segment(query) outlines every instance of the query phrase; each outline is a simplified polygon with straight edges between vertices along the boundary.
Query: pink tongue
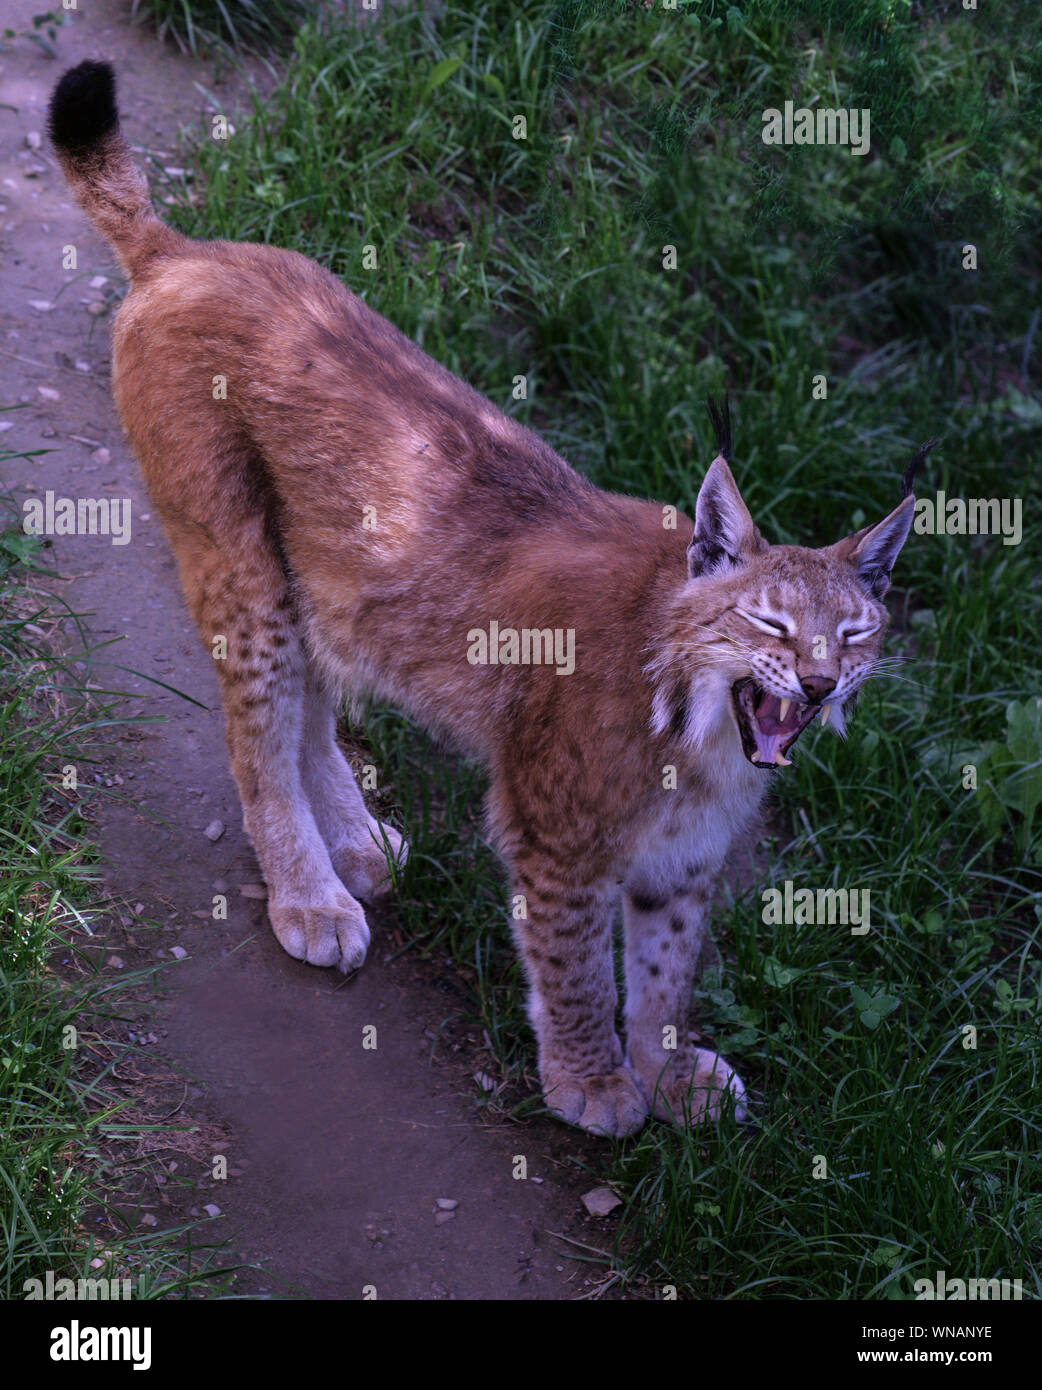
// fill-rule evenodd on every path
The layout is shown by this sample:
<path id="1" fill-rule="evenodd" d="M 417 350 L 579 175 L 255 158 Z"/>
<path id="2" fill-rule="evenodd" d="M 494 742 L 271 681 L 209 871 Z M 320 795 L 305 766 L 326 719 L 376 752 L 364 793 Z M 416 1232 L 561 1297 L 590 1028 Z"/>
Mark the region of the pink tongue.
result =
<path id="1" fill-rule="evenodd" d="M 775 754 L 797 729 L 800 708 L 794 702 L 784 723 L 780 718 L 781 709 L 779 697 L 765 692 L 754 710 L 753 729 L 759 761 L 774 763 Z"/>
<path id="2" fill-rule="evenodd" d="M 782 730 L 775 733 L 765 734 L 759 727 L 758 719 L 753 723 L 753 730 L 758 760 L 767 763 L 775 763 L 775 751 L 780 751 L 784 743 L 791 734 L 791 730 Z"/>

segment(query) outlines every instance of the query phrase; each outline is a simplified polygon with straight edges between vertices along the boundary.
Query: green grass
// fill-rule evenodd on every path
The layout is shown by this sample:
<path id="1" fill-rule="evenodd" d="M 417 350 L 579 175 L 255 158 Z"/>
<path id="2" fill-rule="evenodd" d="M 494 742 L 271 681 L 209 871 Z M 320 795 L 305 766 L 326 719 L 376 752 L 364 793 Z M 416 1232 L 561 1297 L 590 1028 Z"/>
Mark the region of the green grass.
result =
<path id="1" fill-rule="evenodd" d="M 203 1285 L 211 1292 L 223 1286 L 215 1242 L 199 1236 L 200 1221 L 153 1231 L 140 1229 L 131 1193 L 139 1186 L 132 1152 L 141 1138 L 177 1140 L 177 1127 L 142 1122 L 111 1085 L 112 1068 L 135 1052 L 126 1031 L 138 1008 L 131 998 L 142 984 L 154 984 L 155 970 L 105 972 L 98 959 L 96 935 L 104 936 L 98 856 L 84 811 L 96 789 L 91 748 L 98 730 L 114 719 L 110 701 L 99 691 L 88 696 L 72 664 L 57 655 L 43 628 L 79 623 L 40 583 L 39 540 L 21 533 L 21 513 L 10 495 L 0 493 L 0 1299 L 23 1299 L 30 1279 L 130 1279 L 134 1298 L 186 1297 Z M 63 786 L 68 768 L 76 768 L 76 790 Z M 0 449 L 0 463 L 25 456 Z"/>
<path id="2" fill-rule="evenodd" d="M 178 216 L 192 234 L 279 242 L 318 258 L 436 357 L 542 434 L 600 485 L 691 507 L 712 447 L 701 399 L 729 385 L 739 401 L 735 470 L 755 518 L 772 541 L 825 544 L 892 508 L 905 460 L 923 438 L 940 435 L 921 494 L 1024 498 L 1024 539 L 913 536 L 899 560 L 890 653 L 906 660 L 869 688 L 846 741 L 809 740 L 779 789 L 768 875 L 717 920 L 726 966 L 699 989 L 702 1026 L 754 1086 L 760 1126 L 680 1133 L 656 1125 L 604 1154 L 604 1169 L 626 1200 L 611 1260 L 624 1287 L 704 1297 L 903 1298 L 922 1274 L 1017 1278 L 1037 1298 L 1042 1219 L 1039 1185 L 1040 851 L 1012 797 L 998 814 L 961 786 L 959 751 L 1004 740 L 1007 704 L 1042 695 L 1039 649 L 1038 381 L 1039 199 L 1032 135 L 1042 111 L 1038 14 L 930 10 L 901 3 L 690 3 L 674 12 L 623 4 L 497 2 L 426 16 L 401 8 L 360 29 L 313 23 L 297 31 L 281 84 L 227 142 L 195 150 L 201 201 Z M 452 954 L 516 1099 L 534 1070 L 501 873 L 480 834 L 481 770 L 440 756 L 408 722 L 380 708 L 364 729 L 414 851 L 401 879 L 401 923 L 422 947 Z M 761 112 L 786 101 L 872 109 L 872 155 L 762 145 Z M 759 890 L 784 881 L 871 889 L 874 930 L 862 938 L 838 928 L 765 926 Z M 964 243 L 978 246 L 979 270 L 962 270 Z M 827 375 L 828 400 L 811 398 L 814 374 Z M 677 247 L 677 270 L 663 270 L 663 246 Z M 515 402 L 511 383 L 523 372 L 529 396 Z M 1042 747 L 1014 772 L 1030 780 Z M 364 247 L 377 248 L 378 269 L 364 270 Z M 882 996 L 877 1021 L 864 996 Z"/>
<path id="3" fill-rule="evenodd" d="M 153 23 L 160 39 L 169 38 L 184 52 L 199 53 L 203 50 L 266 51 L 281 47 L 295 26 L 304 19 L 313 7 L 304 0 L 131 0 L 132 17 Z"/>

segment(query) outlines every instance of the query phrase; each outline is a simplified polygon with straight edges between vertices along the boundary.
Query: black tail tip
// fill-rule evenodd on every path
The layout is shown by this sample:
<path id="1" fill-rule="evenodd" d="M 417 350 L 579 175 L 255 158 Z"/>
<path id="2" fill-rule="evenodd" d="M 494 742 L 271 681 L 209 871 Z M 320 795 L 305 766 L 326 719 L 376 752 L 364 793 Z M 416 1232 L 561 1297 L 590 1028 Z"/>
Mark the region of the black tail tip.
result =
<path id="1" fill-rule="evenodd" d="M 108 62 L 88 60 L 66 71 L 55 86 L 49 105 L 49 131 L 52 142 L 59 149 L 80 150 L 90 146 L 119 124 L 114 70 Z"/>

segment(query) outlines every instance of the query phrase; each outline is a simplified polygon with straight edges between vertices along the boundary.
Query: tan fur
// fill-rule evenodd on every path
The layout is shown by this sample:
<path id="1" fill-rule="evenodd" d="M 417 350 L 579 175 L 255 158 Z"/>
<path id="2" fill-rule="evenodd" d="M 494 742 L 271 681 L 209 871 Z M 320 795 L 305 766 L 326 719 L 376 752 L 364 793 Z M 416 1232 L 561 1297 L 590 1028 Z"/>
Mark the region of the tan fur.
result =
<path id="1" fill-rule="evenodd" d="M 713 463 L 699 498 L 699 530 L 684 516 L 670 530 L 659 505 L 595 490 L 542 442 L 441 367 L 317 264 L 287 249 L 182 239 L 156 221 L 117 130 L 88 156 L 62 157 L 73 186 L 133 278 L 115 327 L 114 394 L 178 564 L 187 601 L 208 651 L 223 637 L 228 657 L 218 661 L 230 754 L 248 829 L 270 892 L 270 919 L 280 943 L 296 957 L 350 971 L 362 963 L 369 936 L 362 907 L 387 874 L 379 824 L 369 817 L 334 737 L 334 711 L 343 693 L 386 697 L 490 767 L 489 824 L 525 910 L 513 923 L 527 973 L 544 1093 L 556 1114 L 593 1131 L 624 1135 L 654 1114 L 695 1120 L 719 1114 L 728 1091 L 742 1113 L 744 1089 L 728 1065 L 688 1037 L 686 1011 L 714 884 L 734 836 L 754 818 L 770 777 L 744 754 L 730 690 L 750 674 L 762 690 L 802 700 L 801 679 L 836 680 L 836 719 L 878 656 L 886 614 L 865 580 L 873 545 L 890 559 L 911 507 L 830 550 L 767 546 L 751 523 L 723 457 Z M 575 672 L 560 676 L 552 665 L 470 665 L 467 633 L 500 626 L 575 631 Z M 618 1038 L 610 936 L 621 896 L 626 943 L 626 1048 Z M 758 632 L 734 605 L 763 603 L 792 615 L 792 640 Z M 877 621 L 872 639 L 848 650 L 836 637 L 838 619 Z M 814 656 L 813 637 L 826 634 L 827 656 Z"/>

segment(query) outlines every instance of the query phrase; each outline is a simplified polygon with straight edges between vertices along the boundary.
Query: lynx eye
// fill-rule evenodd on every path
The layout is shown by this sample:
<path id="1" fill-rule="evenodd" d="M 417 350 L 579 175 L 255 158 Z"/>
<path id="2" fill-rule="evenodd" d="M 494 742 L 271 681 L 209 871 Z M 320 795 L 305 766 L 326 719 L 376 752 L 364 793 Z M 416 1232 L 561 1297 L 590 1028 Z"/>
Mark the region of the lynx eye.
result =
<path id="1" fill-rule="evenodd" d="M 866 626 L 850 625 L 841 625 L 837 630 L 837 635 L 845 646 L 863 641 L 877 631 L 879 623 L 872 623 Z"/>
<path id="2" fill-rule="evenodd" d="M 758 629 L 771 635 L 786 637 L 791 636 L 791 630 L 789 626 L 778 618 L 765 616 L 748 611 L 735 604 L 735 611 Z"/>

